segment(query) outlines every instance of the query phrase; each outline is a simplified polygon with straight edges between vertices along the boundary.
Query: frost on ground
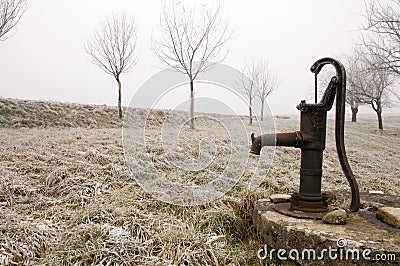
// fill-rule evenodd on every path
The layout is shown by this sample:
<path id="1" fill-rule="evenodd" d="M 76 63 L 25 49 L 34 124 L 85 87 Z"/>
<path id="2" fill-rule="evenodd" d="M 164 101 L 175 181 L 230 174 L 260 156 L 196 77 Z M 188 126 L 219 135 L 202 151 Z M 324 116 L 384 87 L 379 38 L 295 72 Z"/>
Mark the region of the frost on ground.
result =
<path id="1" fill-rule="evenodd" d="M 256 157 L 248 156 L 248 164 L 239 181 L 228 194 L 217 200 L 202 206 L 180 207 L 155 200 L 140 187 L 132 177 L 125 161 L 123 148 L 121 123 L 111 118 L 118 116 L 116 108 L 101 106 L 90 106 L 0 99 L 0 253 L 0 265 L 26 264 L 67 265 L 229 265 L 259 265 L 256 252 L 263 244 L 259 242 L 251 226 L 253 201 L 273 193 L 289 193 L 297 189 L 300 151 L 293 148 L 277 148 L 271 167 Z M 161 147 L 159 130 L 165 118 L 165 112 L 157 111 L 149 117 L 146 152 L 156 166 L 171 181 L 197 185 L 201 185 L 209 181 L 210 176 L 217 175 L 226 167 L 232 147 L 223 128 L 218 123 L 198 122 L 199 128 L 194 133 L 184 128 L 178 144 L 167 156 Z M 347 122 L 345 141 L 348 158 L 362 190 L 381 190 L 389 194 L 400 194 L 400 156 L 398 149 L 400 142 L 400 116 L 384 116 L 385 129 L 382 133 L 377 129 L 375 117 L 360 116 L 358 124 Z M 324 154 L 323 190 L 349 190 L 338 161 L 333 137 L 334 127 L 333 120 L 328 120 L 327 148 Z M 214 145 L 203 144 L 216 154 L 206 170 L 186 174 L 169 163 L 182 155 L 195 158 L 200 156 L 198 146 L 205 136 L 214 137 Z M 277 133 L 298 130 L 299 124 L 298 117 L 276 117 Z M 258 165 L 257 174 L 265 178 L 258 189 L 249 192 L 248 185 Z M 258 132 L 256 126 L 246 126 L 249 132 Z M 146 114 L 145 110 L 136 110 L 138 117 Z M 207 154 L 203 154 L 206 162 L 210 159 Z"/>

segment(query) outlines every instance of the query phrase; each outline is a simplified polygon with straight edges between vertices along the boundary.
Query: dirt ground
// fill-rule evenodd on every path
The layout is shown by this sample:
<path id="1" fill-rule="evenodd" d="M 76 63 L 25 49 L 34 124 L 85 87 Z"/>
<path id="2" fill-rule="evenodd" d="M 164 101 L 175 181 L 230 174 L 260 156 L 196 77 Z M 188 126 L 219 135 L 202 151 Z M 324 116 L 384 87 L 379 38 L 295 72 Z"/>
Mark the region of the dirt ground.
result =
<path id="1" fill-rule="evenodd" d="M 160 202 L 144 191 L 133 178 L 125 160 L 121 124 L 109 117 L 116 114 L 116 108 L 52 103 L 9 100 L 1 99 L 0 107 L 0 265 L 204 265 L 259 265 L 257 250 L 262 246 L 252 228 L 252 205 L 255 200 L 277 192 L 289 193 L 297 190 L 300 160 L 300 151 L 293 148 L 276 148 L 272 164 L 259 162 L 258 157 L 248 156 L 248 165 L 237 183 L 224 197 L 202 206 L 182 207 Z M 379 132 L 375 116 L 360 116 L 357 123 L 347 122 L 345 140 L 348 158 L 361 190 L 381 190 L 388 194 L 399 195 L 400 189 L 400 115 L 384 116 L 384 130 Z M 227 164 L 231 150 L 222 128 L 211 123 L 198 121 L 198 130 L 186 134 L 182 141 L 184 148 L 194 157 L 198 156 L 196 146 L 187 139 L 195 139 L 199 142 L 203 136 L 215 136 L 217 155 L 206 171 L 198 171 L 189 175 L 177 171 L 170 165 L 158 143 L 158 131 L 164 117 L 163 112 L 157 112 L 151 119 L 147 151 L 152 160 L 171 181 L 201 184 L 209 181 L 207 177 L 219 174 Z M 327 148 L 324 154 L 323 179 L 323 190 L 350 190 L 341 170 L 335 149 L 333 120 L 328 120 Z M 297 116 L 275 116 L 276 132 L 298 131 L 299 121 Z M 255 171 L 264 178 L 258 189 L 248 190 L 248 183 Z M 246 125 L 248 132 L 257 132 L 257 127 Z M 139 117 L 147 112 L 137 110 Z"/>

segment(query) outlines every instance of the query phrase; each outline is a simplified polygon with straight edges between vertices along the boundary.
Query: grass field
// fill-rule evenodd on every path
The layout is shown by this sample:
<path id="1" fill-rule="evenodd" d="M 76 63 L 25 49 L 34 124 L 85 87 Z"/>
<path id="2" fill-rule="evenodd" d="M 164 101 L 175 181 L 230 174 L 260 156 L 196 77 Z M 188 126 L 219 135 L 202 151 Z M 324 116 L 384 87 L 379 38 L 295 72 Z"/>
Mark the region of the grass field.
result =
<path id="1" fill-rule="evenodd" d="M 217 200 L 201 206 L 182 207 L 157 201 L 136 183 L 125 161 L 122 136 L 122 124 L 117 118 L 117 109 L 113 107 L 0 99 L 0 265 L 247 265 L 258 265 L 257 250 L 262 246 L 252 228 L 252 205 L 255 200 L 277 192 L 289 193 L 297 189 L 300 151 L 292 148 L 277 148 L 271 165 L 260 163 L 257 169 L 264 179 L 259 188 L 251 191 L 246 187 L 257 166 L 258 157 L 248 156 L 248 166 L 238 182 L 229 193 Z M 400 115 L 384 116 L 385 131 L 377 130 L 376 118 L 372 116 L 360 116 L 357 123 L 347 122 L 345 140 L 349 161 L 362 190 L 378 189 L 390 194 L 400 195 Z M 158 111 L 152 115 L 148 154 L 156 165 L 173 181 L 200 184 L 207 181 L 207 176 L 218 175 L 226 165 L 231 150 L 222 129 L 199 121 L 197 131 L 185 135 L 200 142 L 204 136 L 217 135 L 220 139 L 215 139 L 217 156 L 206 172 L 199 171 L 191 175 L 185 175 L 177 172 L 168 164 L 158 139 L 158 131 L 166 114 L 162 111 Z M 327 143 L 324 160 L 323 190 L 349 190 L 348 185 L 341 171 L 335 149 L 333 134 L 333 120 L 329 120 Z M 298 130 L 299 124 L 298 117 L 277 116 L 275 121 L 278 132 Z M 196 157 L 196 145 L 192 145 L 188 139 L 183 139 L 183 146 L 192 156 Z M 257 131 L 255 127 L 246 125 L 249 132 Z M 142 110 L 136 110 L 139 116 L 147 113 Z"/>

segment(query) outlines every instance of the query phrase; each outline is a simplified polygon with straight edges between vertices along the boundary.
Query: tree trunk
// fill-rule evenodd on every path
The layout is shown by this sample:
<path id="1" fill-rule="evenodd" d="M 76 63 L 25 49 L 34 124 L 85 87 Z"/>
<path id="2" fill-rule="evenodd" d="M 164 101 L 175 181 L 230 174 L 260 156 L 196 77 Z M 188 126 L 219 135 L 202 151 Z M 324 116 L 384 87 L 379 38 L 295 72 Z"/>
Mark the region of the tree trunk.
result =
<path id="1" fill-rule="evenodd" d="M 373 109 L 376 113 L 378 117 L 378 126 L 380 130 L 383 130 L 382 110 L 382 104 L 380 99 L 375 99 L 377 100 L 373 100 L 371 103 Z"/>
<path id="2" fill-rule="evenodd" d="M 252 103 L 250 99 L 249 106 L 249 124 L 252 124 Z"/>
<path id="3" fill-rule="evenodd" d="M 358 107 L 351 107 L 352 115 L 352 122 L 357 122 L 357 119 Z"/>
<path id="4" fill-rule="evenodd" d="M 260 120 L 263 121 L 264 106 L 264 100 L 261 100 L 261 113 Z"/>
<path id="5" fill-rule="evenodd" d="M 194 118 L 194 92 L 193 81 L 190 77 L 190 106 L 189 119 L 190 127 L 191 129 L 195 129 Z"/>
<path id="6" fill-rule="evenodd" d="M 118 111 L 119 117 L 121 120 L 123 116 L 122 113 L 122 108 L 121 103 L 122 95 L 121 82 L 118 77 L 116 78 L 118 85 Z"/>
<path id="7" fill-rule="evenodd" d="M 382 113 L 381 111 L 377 111 L 376 114 L 377 112 L 378 120 L 378 125 L 380 130 L 383 130 L 383 126 Z"/>

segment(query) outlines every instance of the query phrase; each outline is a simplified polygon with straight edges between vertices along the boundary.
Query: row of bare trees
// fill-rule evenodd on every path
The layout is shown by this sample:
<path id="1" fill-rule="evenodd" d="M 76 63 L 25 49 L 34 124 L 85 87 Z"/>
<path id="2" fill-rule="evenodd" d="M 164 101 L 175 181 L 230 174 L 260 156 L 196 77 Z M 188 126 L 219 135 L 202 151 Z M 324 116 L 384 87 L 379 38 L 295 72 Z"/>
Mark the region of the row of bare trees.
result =
<path id="1" fill-rule="evenodd" d="M 348 75 L 348 86 L 349 84 L 347 100 L 351 107 L 353 112 L 353 117 L 352 121 L 356 121 L 355 112 L 357 112 L 358 106 L 363 104 L 370 105 L 377 115 L 379 129 L 383 129 L 382 111 L 384 107 L 390 107 L 391 103 L 390 90 L 396 82 L 397 77 L 392 73 L 383 67 L 382 66 L 381 58 L 375 55 L 366 52 L 364 46 L 354 50 L 353 55 L 347 59 L 348 69 L 347 67 Z"/>
<path id="2" fill-rule="evenodd" d="M 377 1 L 371 0 L 365 1 L 365 21 L 362 26 L 361 35 L 361 41 L 356 46 L 352 54 L 346 57 L 348 77 L 348 90 L 347 101 L 353 111 L 352 121 L 356 122 L 356 117 L 359 105 L 370 105 L 377 115 L 379 129 L 383 130 L 383 125 L 382 112 L 385 107 L 391 107 L 394 98 L 399 99 L 399 92 L 397 81 L 400 74 L 400 0 L 392 0 L 383 4 Z"/>
<path id="3" fill-rule="evenodd" d="M 260 116 L 260 120 L 263 121 L 264 114 L 264 110 L 265 102 L 268 96 L 277 88 L 278 84 L 278 78 L 277 74 L 272 71 L 269 66 L 263 59 L 260 58 L 256 60 L 253 60 L 244 67 L 239 85 L 244 93 L 248 100 L 249 116 L 249 124 L 252 124 L 253 120 L 253 104 L 255 99 L 259 100 L 261 104 Z"/>
<path id="4" fill-rule="evenodd" d="M 232 32 L 228 28 L 228 21 L 222 17 L 221 9 L 219 5 L 212 6 L 184 4 L 180 2 L 168 6 L 164 5 L 160 22 L 161 33 L 159 38 L 152 37 L 152 47 L 156 55 L 164 65 L 188 77 L 190 92 L 189 124 L 191 129 L 195 129 L 194 108 L 195 103 L 194 82 L 200 73 L 205 72 L 216 64 L 223 61 L 229 52 L 225 45 L 230 40 Z M 136 32 L 136 22 L 125 15 L 118 17 L 114 16 L 103 23 L 100 31 L 94 34 L 93 38 L 86 41 L 85 48 L 93 63 L 115 78 L 118 84 L 118 99 L 119 115 L 122 119 L 121 96 L 121 86 L 120 75 L 128 71 L 135 62 Z M 263 117 L 265 100 L 277 86 L 277 78 L 270 70 L 267 63 L 260 60 L 249 67 L 245 68 L 246 75 L 250 78 L 252 84 L 241 83 L 245 93 L 249 97 L 250 123 L 252 122 L 252 99 L 257 96 L 261 103 L 261 121 Z"/>
<path id="5" fill-rule="evenodd" d="M 353 112 L 353 121 L 355 121 L 359 105 L 367 104 L 377 113 L 379 129 L 383 129 L 382 112 L 384 107 L 390 106 L 393 101 L 393 95 L 399 99 L 399 90 L 396 84 L 397 79 L 400 74 L 400 0 L 392 0 L 386 5 L 370 0 L 366 4 L 366 21 L 363 27 L 361 45 L 354 49 L 354 53 L 346 58 L 347 63 L 349 87 L 347 100 Z M 190 88 L 190 110 L 189 115 L 190 127 L 194 129 L 194 82 L 198 75 L 224 60 L 228 52 L 225 46 L 231 37 L 231 33 L 228 29 L 228 22 L 222 17 L 221 6 L 208 7 L 204 5 L 199 9 L 179 2 L 168 6 L 164 6 L 161 18 L 161 37 L 152 39 L 153 50 L 162 63 L 178 72 L 187 75 Z M 122 88 L 121 75 L 131 70 L 137 59 L 136 47 L 137 33 L 137 21 L 125 14 L 111 16 L 102 23 L 100 29 L 89 39 L 85 43 L 85 49 L 92 62 L 108 74 L 113 76 L 118 85 L 118 103 L 119 117 L 122 118 Z M 254 60 L 243 69 L 244 74 L 241 81 L 241 87 L 249 102 L 249 117 L 252 124 L 254 99 L 258 99 L 261 103 L 261 112 L 260 117 L 262 121 L 265 100 L 278 85 L 277 76 L 269 68 L 268 64 L 261 60 Z M 6 40 L 10 35 L 26 9 L 26 0 L 0 0 L 0 40 Z"/>
<path id="6" fill-rule="evenodd" d="M 383 129 L 382 113 L 383 107 L 390 105 L 389 94 L 399 97 L 393 88 L 397 77 L 400 73 L 400 15 L 397 11 L 400 6 L 400 0 L 392 0 L 394 7 L 389 5 L 385 6 L 371 0 L 366 5 L 366 23 L 363 29 L 362 47 L 357 47 L 352 55 L 347 57 L 347 65 L 349 76 L 349 88 L 347 100 L 353 112 L 353 121 L 355 121 L 359 105 L 369 104 L 377 114 L 379 128 Z M 188 77 L 190 90 L 190 106 L 189 117 L 190 127 L 194 130 L 194 82 L 198 75 L 224 60 L 228 52 L 225 46 L 231 36 L 227 21 L 223 19 L 220 5 L 212 8 L 203 6 L 195 11 L 195 7 L 178 2 L 169 6 L 165 5 L 161 18 L 161 37 L 152 39 L 152 46 L 156 55 L 163 64 Z M 86 41 L 85 50 L 90 56 L 93 63 L 115 78 L 118 84 L 118 99 L 119 115 L 122 119 L 121 94 L 121 82 L 120 75 L 130 70 L 136 60 L 136 21 L 124 15 L 118 17 L 114 15 L 103 24 L 99 32 L 95 33 L 92 39 Z M 268 64 L 260 60 L 254 60 L 243 69 L 244 74 L 241 81 L 241 87 L 249 101 L 249 120 L 251 125 L 253 114 L 253 103 L 256 98 L 261 102 L 261 111 L 260 118 L 263 119 L 264 104 L 266 99 L 278 84 L 276 75 L 269 69 Z"/>
<path id="7" fill-rule="evenodd" d="M 214 6 L 198 5 L 178 2 L 174 2 L 169 5 L 164 5 L 161 20 L 161 37 L 152 39 L 152 47 L 156 55 L 163 64 L 188 77 L 190 89 L 190 108 L 189 117 L 190 127 L 194 130 L 194 82 L 200 73 L 204 72 L 225 59 L 228 53 L 225 45 L 231 37 L 232 32 L 228 28 L 228 21 L 222 17 L 221 8 L 218 4 Z M 94 33 L 92 37 L 86 40 L 84 48 L 92 63 L 114 78 L 118 85 L 118 114 L 122 119 L 122 88 L 121 75 L 130 71 L 137 61 L 137 23 L 136 19 L 125 14 L 116 15 L 114 14 L 103 21 L 98 31 Z M 252 98 L 257 97 L 262 102 L 261 119 L 263 118 L 263 111 L 265 99 L 275 88 L 277 84 L 276 77 L 272 75 L 266 63 L 259 61 L 256 66 L 253 61 L 252 69 L 245 69 L 255 86 L 253 91 L 252 85 L 242 83 L 245 91 L 250 96 L 250 123 L 252 120 Z M 26 0 L 0 0 L 0 40 L 5 40 L 10 34 L 23 15 L 26 7 Z"/>
<path id="8" fill-rule="evenodd" d="M 189 119 L 190 127 L 194 130 L 194 82 L 199 73 L 206 71 L 217 63 L 223 61 L 228 52 L 224 47 L 231 35 L 228 29 L 228 23 L 222 17 L 220 6 L 210 7 L 203 6 L 195 12 L 194 7 L 180 3 L 174 3 L 169 6 L 165 5 L 161 18 L 161 37 L 152 39 L 153 49 L 156 55 L 163 64 L 188 77 L 190 89 L 190 106 Z M 122 118 L 121 97 L 121 84 L 120 75 L 130 70 L 136 60 L 135 50 L 136 46 L 136 21 L 125 14 L 121 16 L 114 15 L 103 23 L 101 29 L 94 34 L 93 38 L 86 41 L 85 48 L 93 63 L 115 78 L 118 84 L 118 99 L 119 117 Z"/>

